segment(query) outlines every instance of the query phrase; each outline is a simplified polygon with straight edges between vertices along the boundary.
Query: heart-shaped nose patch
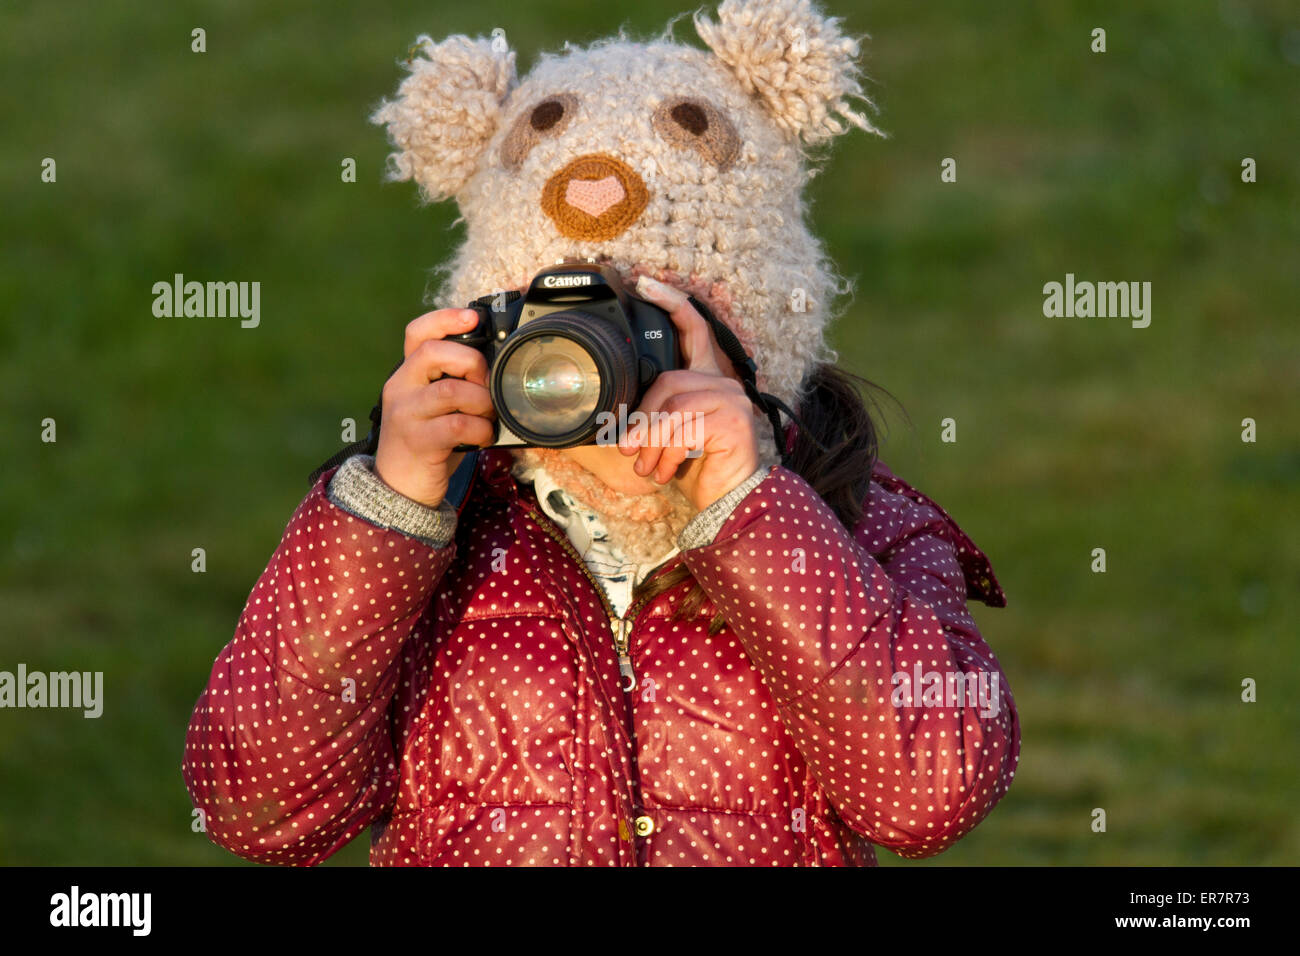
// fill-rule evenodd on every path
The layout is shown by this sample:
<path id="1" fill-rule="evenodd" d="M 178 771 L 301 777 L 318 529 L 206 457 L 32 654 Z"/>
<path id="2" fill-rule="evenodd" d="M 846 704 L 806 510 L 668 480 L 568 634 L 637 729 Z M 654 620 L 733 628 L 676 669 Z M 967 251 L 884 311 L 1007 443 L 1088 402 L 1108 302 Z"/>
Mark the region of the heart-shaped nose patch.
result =
<path id="1" fill-rule="evenodd" d="M 616 176 L 610 175 L 598 180 L 570 180 L 565 193 L 566 202 L 593 217 L 597 217 L 624 198 L 626 193 Z"/>
<path id="2" fill-rule="evenodd" d="M 614 238 L 632 225 L 644 210 L 649 200 L 649 194 L 641 177 L 627 164 L 608 154 L 587 154 L 570 162 L 550 177 L 543 189 L 541 200 L 542 209 L 555 223 L 561 233 L 570 238 L 598 241 Z"/>

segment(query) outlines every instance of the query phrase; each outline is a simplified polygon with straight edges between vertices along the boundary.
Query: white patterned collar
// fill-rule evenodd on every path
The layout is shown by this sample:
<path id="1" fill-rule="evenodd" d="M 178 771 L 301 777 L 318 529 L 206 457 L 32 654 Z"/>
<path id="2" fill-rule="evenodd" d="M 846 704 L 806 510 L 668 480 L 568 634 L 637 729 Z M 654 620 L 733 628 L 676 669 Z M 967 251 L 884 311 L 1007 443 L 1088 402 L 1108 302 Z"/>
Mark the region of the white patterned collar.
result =
<path id="1" fill-rule="evenodd" d="M 538 467 L 532 474 L 533 487 L 540 507 L 565 532 L 593 575 L 601 582 L 620 615 L 624 613 L 630 602 L 632 589 L 643 581 L 652 571 L 677 554 L 679 549 L 674 547 L 659 559 L 639 565 L 631 561 L 610 542 L 607 529 L 597 514 L 583 506 L 557 484 L 543 468 Z"/>

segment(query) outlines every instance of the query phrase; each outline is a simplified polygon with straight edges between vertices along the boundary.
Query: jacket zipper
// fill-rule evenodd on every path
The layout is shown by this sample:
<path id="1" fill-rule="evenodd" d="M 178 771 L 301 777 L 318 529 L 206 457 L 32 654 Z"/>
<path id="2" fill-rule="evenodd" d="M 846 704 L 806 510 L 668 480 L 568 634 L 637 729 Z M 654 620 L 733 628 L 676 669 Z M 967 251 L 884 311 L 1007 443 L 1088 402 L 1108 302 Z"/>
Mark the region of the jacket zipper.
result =
<path id="1" fill-rule="evenodd" d="M 619 617 L 610 603 L 603 587 L 590 571 L 582 557 L 563 532 L 537 510 L 531 508 L 527 514 L 575 560 L 582 572 L 591 583 L 608 616 L 613 636 L 621 676 L 631 678 L 630 683 L 620 684 L 626 703 L 626 716 L 625 727 L 632 745 L 630 760 L 633 778 L 630 782 L 633 803 L 632 816 L 640 816 L 643 812 L 637 755 L 638 748 L 633 723 L 631 694 L 637 685 L 630 655 L 630 634 L 636 615 L 649 599 L 643 598 L 630 606 L 627 613 L 631 617 Z M 635 865 L 645 866 L 647 849 L 643 842 L 635 845 Z M 662 566 L 651 574 L 651 578 L 662 570 Z"/>
<path id="2" fill-rule="evenodd" d="M 644 597 L 628 607 L 626 616 L 620 617 L 611 604 L 603 587 L 590 571 L 582 557 L 565 535 L 537 510 L 530 509 L 528 515 L 573 558 L 583 573 L 593 586 L 604 608 L 609 621 L 618 662 L 620 676 L 627 681 L 620 686 L 626 693 L 634 690 L 637 683 L 630 655 L 630 634 L 637 614 L 649 599 Z"/>

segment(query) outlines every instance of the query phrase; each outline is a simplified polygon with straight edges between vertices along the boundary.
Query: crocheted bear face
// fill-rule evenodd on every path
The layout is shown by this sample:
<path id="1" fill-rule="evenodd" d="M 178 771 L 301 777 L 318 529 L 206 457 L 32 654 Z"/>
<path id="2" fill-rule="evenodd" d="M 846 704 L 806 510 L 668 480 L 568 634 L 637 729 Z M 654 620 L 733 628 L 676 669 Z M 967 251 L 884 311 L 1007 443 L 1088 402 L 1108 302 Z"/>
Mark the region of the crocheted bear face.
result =
<path id="1" fill-rule="evenodd" d="M 478 295 L 524 287 L 539 268 L 572 256 L 608 261 L 630 282 L 643 271 L 700 297 L 734 330 L 758 364 L 758 386 L 797 408 L 801 381 L 815 361 L 834 360 L 823 336 L 838 278 L 805 221 L 803 189 L 811 175 L 806 150 L 856 126 L 877 132 L 848 102 L 862 99 L 857 40 L 845 36 L 807 0 L 724 0 L 715 23 L 699 12 L 693 21 L 707 51 L 671 41 L 671 26 L 653 43 L 632 42 L 621 36 L 544 55 L 522 81 L 515 76 L 515 55 L 501 37 L 472 39 L 457 34 L 437 44 L 423 35 L 395 99 L 383 103 L 371 119 L 385 125 L 396 150 L 390 157 L 390 179 L 415 179 L 427 201 L 455 198 L 467 228 L 435 300 L 435 307 L 463 306 Z M 778 458 L 768 427 L 759 427 L 760 452 L 767 463 Z"/>

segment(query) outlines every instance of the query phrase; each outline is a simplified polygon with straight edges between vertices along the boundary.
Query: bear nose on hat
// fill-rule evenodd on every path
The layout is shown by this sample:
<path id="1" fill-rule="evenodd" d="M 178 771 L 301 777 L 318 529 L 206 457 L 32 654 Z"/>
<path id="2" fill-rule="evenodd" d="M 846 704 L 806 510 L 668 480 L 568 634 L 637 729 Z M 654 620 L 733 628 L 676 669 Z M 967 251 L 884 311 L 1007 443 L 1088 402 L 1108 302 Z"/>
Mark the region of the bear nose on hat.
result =
<path id="1" fill-rule="evenodd" d="M 586 240 L 606 240 L 615 237 L 631 226 L 645 209 L 649 199 L 649 194 L 642 178 L 627 164 L 608 154 L 595 153 L 584 155 L 572 160 L 550 177 L 543 189 L 541 206 L 565 237 Z"/>
<path id="2" fill-rule="evenodd" d="M 577 208 L 593 217 L 599 217 L 603 212 L 623 199 L 627 194 L 616 176 L 611 174 L 599 180 L 569 179 L 564 198 L 566 203 Z"/>

